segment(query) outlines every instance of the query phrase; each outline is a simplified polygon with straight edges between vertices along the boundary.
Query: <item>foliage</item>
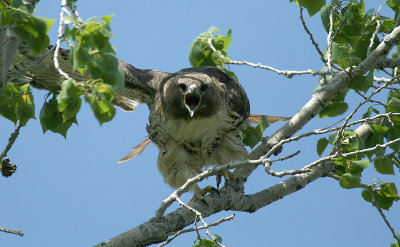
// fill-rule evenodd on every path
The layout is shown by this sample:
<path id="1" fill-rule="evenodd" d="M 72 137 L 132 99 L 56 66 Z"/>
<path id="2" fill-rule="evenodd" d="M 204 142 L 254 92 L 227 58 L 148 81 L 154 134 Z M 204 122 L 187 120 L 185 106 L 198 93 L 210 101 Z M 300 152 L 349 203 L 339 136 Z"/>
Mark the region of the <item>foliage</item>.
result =
<path id="1" fill-rule="evenodd" d="M 100 124 L 112 120 L 115 114 L 115 108 L 112 103 L 114 96 L 115 89 L 124 85 L 124 75 L 119 69 L 114 47 L 110 44 L 109 40 L 112 36 L 110 28 L 111 16 L 104 16 L 99 20 L 92 18 L 83 22 L 79 17 L 70 15 L 64 18 L 64 27 L 63 38 L 71 47 L 70 57 L 73 68 L 81 73 L 88 73 L 92 79 L 87 82 L 78 82 L 72 79 L 67 79 L 62 83 L 60 92 L 51 92 L 52 96 L 43 104 L 39 117 L 43 132 L 50 131 L 60 134 L 65 137 L 72 123 L 77 123 L 76 116 L 80 109 L 83 95 L 86 101 L 90 104 L 95 116 Z M 20 0 L 0 1 L 0 25 L 5 25 L 20 41 L 25 43 L 36 56 L 49 46 L 48 31 L 53 21 L 30 14 Z M 24 125 L 30 118 L 35 118 L 34 111 L 35 107 L 32 94 L 28 84 L 22 85 L 16 85 L 8 84 L 0 96 L 0 115 L 14 122 L 20 121 Z M 67 6 L 73 11 L 74 1 L 67 1 Z"/>
<path id="2" fill-rule="evenodd" d="M 34 100 L 31 89 L 28 84 L 19 85 L 11 84 L 7 84 L 4 89 L 0 97 L 0 115 L 10 120 L 15 124 L 19 121 L 24 125 L 28 122 L 29 119 L 35 119 L 35 109 Z"/>
<path id="3" fill-rule="evenodd" d="M 190 63 L 193 67 L 208 66 L 213 66 L 217 67 L 221 69 L 229 75 L 236 79 L 237 79 L 236 75 L 231 71 L 222 66 L 226 65 L 226 64 L 231 61 L 231 57 L 227 54 L 228 48 L 232 41 L 232 30 L 228 30 L 225 36 L 220 36 L 220 30 L 216 27 L 210 27 L 207 31 L 202 33 L 195 39 L 191 45 L 190 49 L 189 58 Z"/>
<path id="4" fill-rule="evenodd" d="M 30 13 L 26 7 L 21 0 L 4 0 L 0 2 L 0 26 L 6 26 L 11 33 L 17 37 L 19 41 L 24 42 L 30 48 L 32 52 L 36 55 L 45 50 L 49 45 L 49 39 L 47 34 L 54 20 L 49 19 L 37 16 Z"/>
<path id="5" fill-rule="evenodd" d="M 203 238 L 199 238 L 195 240 L 194 243 L 193 247 L 216 247 L 220 246 L 220 245 L 213 241 L 208 239 Z M 222 243 L 222 239 L 221 237 L 217 235 L 213 235 L 213 236 L 218 243 Z"/>

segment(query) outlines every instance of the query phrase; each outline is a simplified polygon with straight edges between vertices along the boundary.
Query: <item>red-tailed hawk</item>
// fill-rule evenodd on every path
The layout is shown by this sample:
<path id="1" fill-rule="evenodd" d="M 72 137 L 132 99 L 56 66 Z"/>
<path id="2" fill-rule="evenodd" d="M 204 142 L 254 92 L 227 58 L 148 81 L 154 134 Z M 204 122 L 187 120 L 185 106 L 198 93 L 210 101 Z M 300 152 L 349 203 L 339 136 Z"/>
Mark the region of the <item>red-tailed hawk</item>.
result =
<path id="1" fill-rule="evenodd" d="M 222 165 L 234 160 L 244 160 L 248 154 L 242 141 L 242 130 L 246 127 L 250 109 L 248 98 L 243 88 L 238 82 L 216 67 L 201 67 L 184 69 L 172 74 L 158 71 L 146 70 L 139 70 L 131 66 L 128 71 L 124 71 L 127 76 L 126 80 L 132 94 L 127 98 L 135 98 L 140 103 L 146 103 L 150 110 L 149 122 L 147 129 L 151 141 L 155 143 L 159 149 L 158 162 L 158 168 L 166 183 L 175 188 L 180 187 L 190 178 L 202 172 L 203 168 L 215 165 Z M 202 192 L 197 185 L 192 188 L 196 196 L 201 196 Z M 121 161 L 131 158 L 129 155 Z"/>

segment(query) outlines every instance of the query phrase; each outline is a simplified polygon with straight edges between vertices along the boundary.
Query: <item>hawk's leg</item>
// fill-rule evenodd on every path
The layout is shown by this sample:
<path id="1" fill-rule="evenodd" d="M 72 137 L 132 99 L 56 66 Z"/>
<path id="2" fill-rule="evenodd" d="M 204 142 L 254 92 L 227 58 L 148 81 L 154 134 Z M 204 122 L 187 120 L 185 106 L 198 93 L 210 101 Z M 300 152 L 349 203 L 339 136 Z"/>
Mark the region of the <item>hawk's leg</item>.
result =
<path id="1" fill-rule="evenodd" d="M 221 182 L 221 177 L 223 176 L 225 180 L 225 181 L 229 179 L 235 181 L 235 182 L 239 182 L 239 180 L 237 176 L 233 173 L 228 170 L 227 170 L 223 172 L 222 172 L 216 176 L 217 184 L 217 189 L 219 189 L 219 186 Z"/>
<path id="2" fill-rule="evenodd" d="M 202 189 L 196 184 L 194 185 L 193 186 L 194 194 L 192 199 L 190 200 L 199 199 L 204 199 L 204 197 L 206 194 L 217 193 L 219 196 L 219 191 L 215 188 L 211 186 L 206 186 L 206 187 Z"/>

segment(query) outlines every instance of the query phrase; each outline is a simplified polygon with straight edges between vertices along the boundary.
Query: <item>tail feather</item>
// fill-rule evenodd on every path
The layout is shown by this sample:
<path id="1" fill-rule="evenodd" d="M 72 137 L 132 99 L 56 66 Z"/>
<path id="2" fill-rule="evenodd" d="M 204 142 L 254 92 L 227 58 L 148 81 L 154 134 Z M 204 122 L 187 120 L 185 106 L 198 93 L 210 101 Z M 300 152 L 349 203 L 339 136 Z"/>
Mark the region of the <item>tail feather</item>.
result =
<path id="1" fill-rule="evenodd" d="M 253 124 L 257 124 L 261 123 L 263 115 L 267 120 L 269 124 L 270 124 L 281 121 L 289 120 L 291 117 L 272 116 L 264 115 L 254 114 L 250 114 L 249 119 Z"/>
<path id="2" fill-rule="evenodd" d="M 118 163 L 122 163 L 141 154 L 145 149 L 151 142 L 151 140 L 147 137 L 145 140 L 133 148 L 132 152 L 131 152 L 120 160 Z"/>

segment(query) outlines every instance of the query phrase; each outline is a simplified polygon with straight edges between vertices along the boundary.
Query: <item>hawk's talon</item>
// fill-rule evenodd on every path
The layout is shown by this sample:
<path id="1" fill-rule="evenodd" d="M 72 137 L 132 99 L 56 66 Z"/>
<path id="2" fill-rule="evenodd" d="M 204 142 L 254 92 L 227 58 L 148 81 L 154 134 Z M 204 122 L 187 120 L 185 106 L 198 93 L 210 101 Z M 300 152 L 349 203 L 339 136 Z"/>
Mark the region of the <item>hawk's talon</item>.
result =
<path id="1" fill-rule="evenodd" d="M 238 175 L 237 177 L 234 173 L 233 173 L 228 170 L 226 171 L 224 171 L 223 174 L 225 180 L 229 180 L 227 179 L 235 181 L 237 184 L 239 181 Z"/>
<path id="2" fill-rule="evenodd" d="M 217 174 L 216 179 L 217 189 L 219 189 L 219 184 L 220 186 L 222 174 Z"/>
<path id="3" fill-rule="evenodd" d="M 212 186 L 207 186 L 201 190 L 196 183 L 196 185 L 194 187 L 194 194 L 191 200 L 198 199 L 203 200 L 206 194 L 217 193 L 220 198 L 220 193 L 218 189 L 217 189 Z"/>

